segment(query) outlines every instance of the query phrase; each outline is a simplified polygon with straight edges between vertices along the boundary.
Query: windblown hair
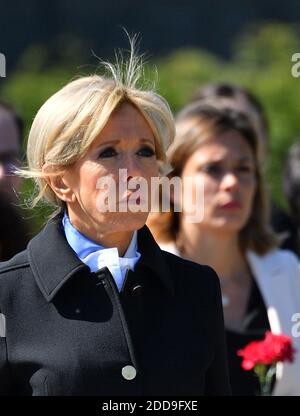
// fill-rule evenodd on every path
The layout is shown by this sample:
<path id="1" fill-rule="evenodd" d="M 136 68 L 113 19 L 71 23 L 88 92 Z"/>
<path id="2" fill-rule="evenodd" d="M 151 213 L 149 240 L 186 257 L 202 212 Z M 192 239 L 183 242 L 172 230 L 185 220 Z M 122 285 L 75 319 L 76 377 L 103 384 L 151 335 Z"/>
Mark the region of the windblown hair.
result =
<path id="1" fill-rule="evenodd" d="M 83 156 L 89 147 L 107 123 L 113 111 L 123 102 L 131 103 L 140 111 L 152 129 L 155 139 L 156 156 L 159 161 L 164 161 L 166 149 L 173 139 L 175 133 L 173 116 L 168 104 L 162 97 L 152 90 L 144 90 L 137 86 L 143 75 L 143 63 L 142 58 L 136 55 L 134 49 L 134 41 L 131 40 L 131 52 L 127 61 L 122 58 L 117 59 L 116 64 L 101 61 L 99 67 L 107 71 L 104 76 L 94 75 L 82 77 L 71 82 L 66 85 L 47 100 L 39 110 L 34 119 L 28 138 L 27 151 L 28 169 L 18 170 L 21 176 L 34 179 L 38 193 L 32 202 L 32 207 L 43 199 L 60 208 L 64 208 L 64 202 L 57 197 L 46 181 L 46 176 L 51 174 L 43 172 L 43 167 L 46 163 L 60 173 Z"/>
<path id="2" fill-rule="evenodd" d="M 168 158 L 173 170 L 168 176 L 171 178 L 177 176 L 181 176 L 185 165 L 187 161 L 199 147 L 200 145 L 213 139 L 229 131 L 234 131 L 239 133 L 243 137 L 250 147 L 254 155 L 256 182 L 256 191 L 254 197 L 252 211 L 250 216 L 247 222 L 239 234 L 239 241 L 242 252 L 251 249 L 259 254 L 264 254 L 271 249 L 278 245 L 278 240 L 269 226 L 269 208 L 267 204 L 268 199 L 266 195 L 265 187 L 258 156 L 258 146 L 256 133 L 248 119 L 245 115 L 235 110 L 226 108 L 215 108 L 199 101 L 190 104 L 183 109 L 178 115 L 176 121 L 176 137 L 173 143 L 168 150 Z M 177 242 L 180 225 L 180 213 L 174 211 L 173 205 L 171 211 L 151 214 L 147 222 L 153 234 L 158 241 L 165 242 Z"/>

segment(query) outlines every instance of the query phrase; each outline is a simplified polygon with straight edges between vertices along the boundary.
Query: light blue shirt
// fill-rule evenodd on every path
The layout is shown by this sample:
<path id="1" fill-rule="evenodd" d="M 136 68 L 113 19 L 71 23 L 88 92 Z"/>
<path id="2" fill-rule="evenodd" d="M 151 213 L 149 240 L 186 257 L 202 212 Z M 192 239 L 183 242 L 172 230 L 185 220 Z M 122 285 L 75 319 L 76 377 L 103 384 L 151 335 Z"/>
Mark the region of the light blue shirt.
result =
<path id="1" fill-rule="evenodd" d="M 91 240 L 82 234 L 72 225 L 66 211 L 62 221 L 67 241 L 71 247 L 75 252 L 82 262 L 89 266 L 90 270 L 93 272 L 97 272 L 100 268 L 107 267 L 110 271 L 120 292 L 127 270 L 129 269 L 133 270 L 141 255 L 137 250 L 137 231 L 134 231 L 132 239 L 123 257 L 119 257 L 118 249 L 116 247 L 112 248 L 106 248 Z"/>

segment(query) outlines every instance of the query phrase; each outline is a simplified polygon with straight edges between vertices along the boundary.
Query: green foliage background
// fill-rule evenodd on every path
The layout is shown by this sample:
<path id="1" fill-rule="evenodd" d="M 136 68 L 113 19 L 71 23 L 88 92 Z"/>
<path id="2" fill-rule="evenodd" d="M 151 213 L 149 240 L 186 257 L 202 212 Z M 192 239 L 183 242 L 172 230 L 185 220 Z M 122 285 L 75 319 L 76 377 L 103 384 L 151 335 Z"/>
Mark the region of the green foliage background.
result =
<path id="1" fill-rule="evenodd" d="M 230 60 L 225 61 L 207 51 L 199 49 L 182 49 L 162 58 L 148 61 L 146 72 L 151 80 L 156 80 L 156 89 L 167 99 L 175 113 L 186 103 L 196 88 L 207 82 L 218 81 L 232 82 L 250 88 L 263 104 L 270 124 L 270 136 L 268 158 L 264 163 L 269 187 L 274 199 L 283 207 L 287 208 L 281 188 L 282 169 L 288 148 L 300 135 L 300 78 L 293 78 L 291 71 L 293 64 L 291 60 L 293 54 L 300 51 L 300 39 L 297 27 L 275 22 L 265 24 L 258 24 L 247 28 L 236 40 L 232 46 L 232 52 Z M 25 118 L 27 134 L 35 114 L 44 101 L 67 82 L 78 76 L 97 72 L 97 58 L 92 66 L 84 65 L 87 61 L 87 51 L 84 46 L 75 40 L 69 39 L 68 53 L 64 56 L 60 55 L 55 65 L 49 63 L 45 48 L 35 45 L 25 52 L 14 72 L 0 84 L 0 95 L 15 105 Z M 38 228 L 49 211 L 42 207 L 33 214 L 34 228 Z M 24 186 L 23 199 L 27 198 L 33 191 L 32 184 L 27 182 Z"/>

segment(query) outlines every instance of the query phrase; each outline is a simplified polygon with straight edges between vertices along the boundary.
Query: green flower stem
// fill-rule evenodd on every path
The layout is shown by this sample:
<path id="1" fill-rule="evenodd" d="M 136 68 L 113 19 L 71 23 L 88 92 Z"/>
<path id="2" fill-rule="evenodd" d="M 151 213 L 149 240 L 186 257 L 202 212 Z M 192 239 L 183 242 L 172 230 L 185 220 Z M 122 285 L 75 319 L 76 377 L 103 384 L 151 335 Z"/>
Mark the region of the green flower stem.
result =
<path id="1" fill-rule="evenodd" d="M 267 366 L 263 364 L 258 364 L 254 367 L 254 371 L 258 377 L 260 385 L 260 392 L 261 396 L 270 396 L 271 394 L 272 381 L 274 374 L 275 376 L 276 369 L 276 365 L 274 364 L 267 370 Z"/>

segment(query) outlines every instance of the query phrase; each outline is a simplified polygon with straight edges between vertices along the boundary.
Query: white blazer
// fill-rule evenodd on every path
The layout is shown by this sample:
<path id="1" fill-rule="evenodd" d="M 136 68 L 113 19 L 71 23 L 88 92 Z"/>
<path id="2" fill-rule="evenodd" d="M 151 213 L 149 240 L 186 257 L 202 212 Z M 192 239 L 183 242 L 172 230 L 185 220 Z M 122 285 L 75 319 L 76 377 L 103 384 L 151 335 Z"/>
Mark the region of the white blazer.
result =
<path id="1" fill-rule="evenodd" d="M 262 296 L 266 306 L 271 331 L 276 334 L 283 333 L 292 337 L 293 345 L 296 350 L 295 359 L 293 363 L 281 363 L 277 364 L 276 373 L 276 382 L 274 388 L 273 395 L 286 396 L 300 396 L 300 324 L 296 322 L 300 320 L 300 268 L 299 261 L 293 253 L 287 250 L 282 250 L 276 249 L 262 256 L 258 255 L 251 250 L 246 253 L 247 260 Z M 179 255 L 178 250 L 172 242 L 167 244 L 160 244 L 161 249 Z M 296 324 L 299 330 L 297 331 Z"/>
<path id="2" fill-rule="evenodd" d="M 295 355 L 295 360 L 292 364 L 288 363 L 278 364 L 276 371 L 276 382 L 273 395 L 285 396 L 300 395 L 300 336 L 295 329 L 296 324 L 295 319 L 300 312 L 300 273 L 299 262 L 296 256 L 290 251 L 277 249 L 270 252 L 263 256 L 260 256 L 250 251 L 247 252 L 247 256 L 248 262 L 266 305 L 270 326 L 273 333 L 278 334 L 283 333 L 287 335 L 292 336 L 293 344 L 297 351 Z"/>

